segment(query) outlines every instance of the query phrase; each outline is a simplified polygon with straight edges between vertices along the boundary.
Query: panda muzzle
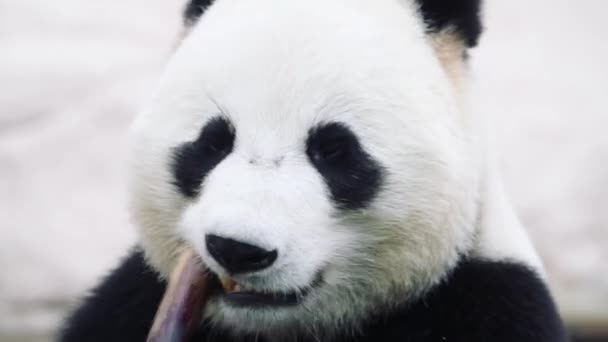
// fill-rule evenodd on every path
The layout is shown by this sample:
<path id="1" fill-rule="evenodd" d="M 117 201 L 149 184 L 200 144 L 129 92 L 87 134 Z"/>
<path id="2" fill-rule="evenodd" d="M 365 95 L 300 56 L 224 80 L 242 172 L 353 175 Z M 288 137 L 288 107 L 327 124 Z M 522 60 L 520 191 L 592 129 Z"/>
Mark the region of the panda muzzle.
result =
<path id="1" fill-rule="evenodd" d="M 306 291 L 287 293 L 278 293 L 259 291 L 239 284 L 231 278 L 227 277 L 220 278 L 206 269 L 204 265 L 193 249 L 188 248 L 180 254 L 169 279 L 168 284 L 147 339 L 148 342 L 187 342 L 198 327 L 205 308 L 211 297 L 218 294 L 222 294 L 224 299 L 233 305 L 251 307 L 258 306 L 294 305 L 298 303 L 300 299 L 306 295 Z"/>

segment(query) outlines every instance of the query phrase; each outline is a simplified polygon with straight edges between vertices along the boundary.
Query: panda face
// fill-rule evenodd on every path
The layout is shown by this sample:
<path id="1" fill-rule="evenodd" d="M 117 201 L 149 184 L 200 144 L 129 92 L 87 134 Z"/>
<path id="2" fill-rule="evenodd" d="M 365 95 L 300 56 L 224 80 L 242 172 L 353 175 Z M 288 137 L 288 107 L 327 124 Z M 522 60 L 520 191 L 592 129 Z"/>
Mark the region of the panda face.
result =
<path id="1" fill-rule="evenodd" d="M 254 1 L 219 1 L 209 8 L 173 56 L 153 98 L 136 120 L 132 132 L 130 175 L 131 210 L 150 264 L 167 276 L 180 249 L 187 244 L 195 248 L 204 262 L 219 279 L 237 282 L 237 291 L 214 296 L 205 314 L 213 323 L 243 332 L 287 334 L 291 331 L 330 331 L 355 323 L 380 306 L 391 306 L 407 301 L 437 282 L 469 247 L 476 214 L 477 168 L 452 84 L 433 51 L 414 5 L 392 1 L 308 1 L 260 0 Z"/>

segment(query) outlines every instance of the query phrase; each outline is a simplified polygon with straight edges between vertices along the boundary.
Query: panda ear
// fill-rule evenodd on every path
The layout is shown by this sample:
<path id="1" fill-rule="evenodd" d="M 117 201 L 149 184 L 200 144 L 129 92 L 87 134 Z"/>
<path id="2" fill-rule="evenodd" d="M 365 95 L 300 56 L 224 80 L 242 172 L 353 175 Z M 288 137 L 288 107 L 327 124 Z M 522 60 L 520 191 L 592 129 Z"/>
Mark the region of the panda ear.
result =
<path id="1" fill-rule="evenodd" d="M 184 10 L 183 16 L 184 22 L 187 27 L 193 25 L 203 14 L 206 10 L 215 0 L 189 0 Z"/>
<path id="2" fill-rule="evenodd" d="M 415 0 L 431 40 L 434 51 L 442 66 L 454 86 L 461 90 L 465 80 L 466 60 L 468 49 L 476 46 L 482 31 L 481 18 L 481 0 Z"/>
<path id="3" fill-rule="evenodd" d="M 428 33 L 435 35 L 448 32 L 459 37 L 465 47 L 469 48 L 476 46 L 482 31 L 481 18 L 481 0 L 415 0 L 425 23 Z"/>
<path id="4" fill-rule="evenodd" d="M 434 52 L 441 65 L 453 86 L 458 90 L 464 89 L 466 77 L 467 63 L 467 48 L 461 37 L 450 30 L 446 30 L 431 34 L 431 41 Z"/>

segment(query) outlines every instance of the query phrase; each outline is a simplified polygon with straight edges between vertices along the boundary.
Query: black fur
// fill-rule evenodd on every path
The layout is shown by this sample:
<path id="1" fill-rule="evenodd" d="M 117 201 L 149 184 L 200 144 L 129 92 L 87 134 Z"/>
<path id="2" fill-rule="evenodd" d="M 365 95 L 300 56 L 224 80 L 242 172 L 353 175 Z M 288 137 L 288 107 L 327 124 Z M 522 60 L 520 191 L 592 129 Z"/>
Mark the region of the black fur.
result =
<path id="1" fill-rule="evenodd" d="M 77 309 L 68 320 L 64 330 L 60 334 L 59 341 L 66 342 L 127 341 L 144 341 L 160 301 L 165 291 L 165 285 L 154 271 L 145 264 L 142 251 L 136 250 L 132 255 L 124 260 L 119 268 L 115 270 L 84 300 L 84 304 Z"/>
<path id="2" fill-rule="evenodd" d="M 481 0 L 416 0 L 420 8 L 421 13 L 428 28 L 429 32 L 437 32 L 447 28 L 451 28 L 464 39 L 465 43 L 470 47 L 476 46 L 482 31 L 482 27 L 480 15 L 481 9 Z"/>
<path id="3" fill-rule="evenodd" d="M 343 209 L 357 209 L 364 208 L 374 197 L 382 185 L 383 169 L 369 154 L 365 152 L 355 134 L 345 125 L 338 123 L 330 123 L 313 128 L 309 133 L 307 141 L 307 155 L 312 163 L 323 177 L 328 186 L 334 201 Z"/>
<path id="4" fill-rule="evenodd" d="M 202 15 L 205 11 L 215 0 L 191 0 L 187 5 L 184 11 L 184 21 L 186 25 L 190 25 L 192 23 L 196 22 Z"/>
<path id="5" fill-rule="evenodd" d="M 197 140 L 190 142 L 184 144 L 175 149 L 172 168 L 174 177 L 174 184 L 177 186 L 181 193 L 188 197 L 194 197 L 199 193 L 201 185 L 206 175 L 211 171 L 227 156 L 231 153 L 234 145 L 235 135 L 235 131 L 232 125 L 225 118 L 217 117 L 208 122 L 203 128 Z"/>
<path id="6" fill-rule="evenodd" d="M 547 288 L 534 272 L 520 264 L 508 262 L 495 262 L 480 260 L 468 260 L 461 263 L 447 279 L 412 306 L 403 308 L 385 318 L 379 318 L 369 324 L 364 337 L 355 341 L 363 342 L 382 341 L 427 341 L 476 342 L 486 341 L 499 342 L 564 342 L 568 340 L 561 320 Z"/>
<path id="7" fill-rule="evenodd" d="M 431 290 L 421 299 L 413 303 L 403 305 L 391 312 L 376 312 L 373 319 L 361 325 L 362 334 L 355 336 L 341 336 L 331 342 L 376 342 L 380 341 L 419 342 L 563 342 L 567 340 L 561 321 L 547 288 L 532 270 L 517 263 L 476 260 L 471 259 L 461 262 L 448 278 Z M 122 266 L 106 279 L 68 320 L 59 342 L 137 342 L 144 341 L 165 286 L 145 264 L 141 252 L 137 251 L 123 262 Z M 231 338 L 228 332 L 210 328 L 204 323 L 191 342 L 216 341 L 263 342 L 262 338 L 256 339 L 250 336 Z M 317 341 L 313 337 L 302 336 L 299 341 Z"/>

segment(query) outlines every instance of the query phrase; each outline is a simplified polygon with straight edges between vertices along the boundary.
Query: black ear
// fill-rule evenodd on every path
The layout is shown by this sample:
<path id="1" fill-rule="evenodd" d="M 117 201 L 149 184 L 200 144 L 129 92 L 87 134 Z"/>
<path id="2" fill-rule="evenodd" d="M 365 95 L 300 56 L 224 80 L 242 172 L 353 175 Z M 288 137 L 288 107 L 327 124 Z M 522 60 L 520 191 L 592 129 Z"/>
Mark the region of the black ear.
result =
<path id="1" fill-rule="evenodd" d="M 428 30 L 431 33 L 435 33 L 445 29 L 450 29 L 461 37 L 468 47 L 474 47 L 477 43 L 482 31 L 480 14 L 481 8 L 481 0 L 416 0 L 418 4 Z"/>
<path id="2" fill-rule="evenodd" d="M 208 7 L 212 4 L 214 0 L 189 0 L 189 1 L 184 11 L 184 21 L 187 25 L 196 22 L 202 15 Z"/>

